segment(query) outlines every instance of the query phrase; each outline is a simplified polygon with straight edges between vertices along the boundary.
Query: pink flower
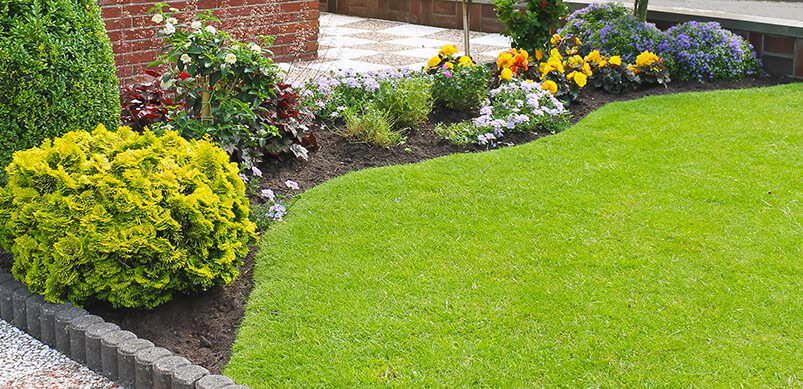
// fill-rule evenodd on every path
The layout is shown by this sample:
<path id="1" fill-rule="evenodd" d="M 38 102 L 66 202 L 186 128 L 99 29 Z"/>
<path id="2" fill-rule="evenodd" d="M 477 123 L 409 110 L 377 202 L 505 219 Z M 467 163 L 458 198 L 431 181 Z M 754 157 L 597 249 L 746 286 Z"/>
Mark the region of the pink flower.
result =
<path id="1" fill-rule="evenodd" d="M 444 74 L 446 78 L 450 78 L 452 75 L 450 70 L 447 70 Z"/>

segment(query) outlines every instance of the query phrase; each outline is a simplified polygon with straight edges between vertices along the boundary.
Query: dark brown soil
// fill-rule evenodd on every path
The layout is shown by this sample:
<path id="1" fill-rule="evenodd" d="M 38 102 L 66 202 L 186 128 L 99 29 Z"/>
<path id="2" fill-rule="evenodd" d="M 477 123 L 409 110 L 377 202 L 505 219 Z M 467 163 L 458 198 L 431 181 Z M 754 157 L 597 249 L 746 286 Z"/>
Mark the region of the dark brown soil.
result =
<path id="1" fill-rule="evenodd" d="M 196 296 L 177 296 L 174 300 L 151 311 L 124 309 L 114 309 L 107 305 L 97 304 L 87 307 L 90 312 L 101 316 L 138 335 L 189 359 L 217 374 L 229 359 L 231 347 L 243 315 L 245 303 L 252 288 L 252 276 L 256 247 L 252 248 L 240 269 L 241 275 L 229 286 L 216 288 Z M 426 125 L 408 133 L 406 144 L 385 149 L 350 143 L 324 126 L 316 133 L 321 150 L 310 153 L 308 161 L 293 159 L 275 160 L 261 167 L 264 174 L 260 187 L 286 193 L 285 180 L 294 180 L 305 190 L 350 171 L 379 166 L 411 163 L 454 153 L 484 151 L 484 146 L 455 146 L 433 134 L 433 125 Z M 674 93 L 767 86 L 790 82 L 784 78 L 744 79 L 737 82 L 718 81 L 709 83 L 687 82 L 672 82 L 668 88 L 653 86 L 625 94 L 615 95 L 588 88 L 571 107 L 573 115 L 571 122 L 575 123 L 594 110 L 610 102 L 635 99 L 646 96 Z M 437 110 L 430 115 L 429 123 L 452 123 L 473 117 L 472 113 Z M 546 135 L 546 133 L 513 133 L 502 139 L 503 145 L 526 143 Z M 0 268 L 10 269 L 11 264 L 9 256 L 0 256 Z"/>

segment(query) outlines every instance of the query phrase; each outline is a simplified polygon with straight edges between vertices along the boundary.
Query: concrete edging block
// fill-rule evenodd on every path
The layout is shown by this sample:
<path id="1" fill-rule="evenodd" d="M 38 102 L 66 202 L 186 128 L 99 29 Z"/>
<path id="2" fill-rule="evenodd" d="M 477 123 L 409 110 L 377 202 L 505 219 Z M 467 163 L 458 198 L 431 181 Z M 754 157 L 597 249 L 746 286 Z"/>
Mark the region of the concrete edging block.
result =
<path id="1" fill-rule="evenodd" d="M 55 317 L 58 312 L 65 309 L 69 309 L 73 305 L 66 303 L 58 304 L 47 302 L 42 305 L 40 318 L 41 336 L 42 334 L 41 341 L 46 344 L 54 348 L 56 347 L 55 334 Z"/>
<path id="2" fill-rule="evenodd" d="M 228 386 L 235 385 L 234 381 L 230 378 L 226 376 L 220 375 L 208 375 L 203 377 L 196 382 L 196 389 L 222 389 Z"/>
<path id="3" fill-rule="evenodd" d="M 184 366 L 187 366 L 191 364 L 189 360 L 183 357 L 175 355 L 170 355 L 156 360 L 153 365 L 153 389 L 170 389 L 172 385 L 172 379 L 174 371 Z"/>
<path id="4" fill-rule="evenodd" d="M 126 330 L 108 331 L 101 339 L 101 356 L 102 374 L 112 380 L 117 380 L 119 376 L 118 361 L 118 348 L 120 344 L 128 340 L 135 339 L 137 338 L 134 333 Z"/>
<path id="5" fill-rule="evenodd" d="M 135 355 L 135 389 L 153 389 L 153 364 L 159 359 L 173 354 L 170 351 L 164 348 L 158 347 L 151 347 L 137 351 Z"/>
<path id="6" fill-rule="evenodd" d="M 24 331 L 28 331 L 27 312 L 25 300 L 33 295 L 26 287 L 15 289 L 12 296 L 13 325 Z"/>
<path id="7" fill-rule="evenodd" d="M 206 368 L 198 365 L 188 365 L 177 368 L 173 371 L 171 389 L 194 389 L 196 381 L 205 376 L 210 374 Z"/>
<path id="8" fill-rule="evenodd" d="M 121 343 L 117 349 L 118 373 L 118 378 L 117 382 L 123 386 L 129 388 L 134 388 L 136 383 L 135 379 L 136 365 L 135 356 L 137 352 L 143 349 L 154 347 L 153 343 L 145 339 L 137 338 L 127 340 Z"/>
<path id="9" fill-rule="evenodd" d="M 86 365 L 86 330 L 93 325 L 104 322 L 104 321 L 101 317 L 94 315 L 85 315 L 74 318 L 70 323 L 69 331 L 70 345 L 70 357 L 74 360 Z"/>
<path id="10" fill-rule="evenodd" d="M 89 315 L 86 310 L 69 305 L 70 307 L 58 311 L 54 317 L 54 331 L 56 347 L 57 350 L 69 357 L 71 356 L 71 343 L 69 331 L 70 323 L 77 317 Z"/>
<path id="11" fill-rule="evenodd" d="M 41 315 L 41 308 L 46 302 L 41 294 L 33 294 L 25 300 L 28 329 L 28 333 L 35 338 L 41 339 L 41 324 L 39 319 Z"/>
<path id="12" fill-rule="evenodd" d="M 87 367 L 94 371 L 102 374 L 101 338 L 106 334 L 112 331 L 120 330 L 119 326 L 115 324 L 104 322 L 94 324 L 87 329 L 85 337 L 86 359 L 86 363 Z"/>
<path id="13" fill-rule="evenodd" d="M 10 279 L 0 284 L 0 318 L 11 324 L 15 323 L 14 322 L 13 300 L 12 296 L 15 291 L 20 288 L 26 288 L 23 284 L 16 280 Z"/>

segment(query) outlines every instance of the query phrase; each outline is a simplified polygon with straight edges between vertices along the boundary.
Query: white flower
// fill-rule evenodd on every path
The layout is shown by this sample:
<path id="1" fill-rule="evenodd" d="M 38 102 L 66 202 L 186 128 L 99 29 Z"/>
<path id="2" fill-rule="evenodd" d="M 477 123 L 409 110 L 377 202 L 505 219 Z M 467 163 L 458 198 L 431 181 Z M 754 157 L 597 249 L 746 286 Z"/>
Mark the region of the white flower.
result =
<path id="1" fill-rule="evenodd" d="M 237 58 L 234 54 L 230 53 L 229 53 L 224 56 L 224 62 L 225 62 L 230 65 L 232 65 L 237 62 Z"/>
<path id="2" fill-rule="evenodd" d="M 163 30 L 162 30 L 165 34 L 169 35 L 175 32 L 176 30 L 173 24 L 166 24 Z"/>
<path id="3" fill-rule="evenodd" d="M 251 43 L 249 47 L 249 49 L 253 52 L 258 54 L 262 53 L 262 48 L 258 45 Z"/>
<path id="4" fill-rule="evenodd" d="M 179 12 L 179 9 L 175 8 L 171 8 L 169 9 L 170 11 L 176 13 L 174 12 Z"/>
<path id="5" fill-rule="evenodd" d="M 167 19 L 167 23 L 170 24 L 174 24 L 172 25 L 178 24 L 178 20 L 176 18 L 172 17 L 171 17 Z"/>
<path id="6" fill-rule="evenodd" d="M 262 172 L 258 167 L 254 166 L 251 167 L 251 168 L 253 175 L 257 177 L 261 177 L 263 176 Z"/>
<path id="7" fill-rule="evenodd" d="M 163 16 L 160 14 L 154 14 L 151 20 L 152 20 L 152 22 L 159 24 L 163 22 L 164 20 Z"/>
<path id="8" fill-rule="evenodd" d="M 191 28 L 195 30 L 199 30 L 201 28 L 202 24 L 202 22 L 196 20 L 191 23 Z"/>
<path id="9" fill-rule="evenodd" d="M 285 183 L 285 185 L 289 188 L 293 190 L 299 190 L 299 184 L 294 181 L 290 180 L 286 180 Z"/>
<path id="10" fill-rule="evenodd" d="M 215 27 L 209 25 L 205 27 L 205 31 L 213 35 L 217 34 L 216 33 L 216 31 Z"/>
<path id="11" fill-rule="evenodd" d="M 164 131 L 171 131 L 173 128 L 173 126 L 169 124 L 167 124 L 162 127 Z"/>
<path id="12" fill-rule="evenodd" d="M 191 59 L 189 55 L 185 53 L 186 54 L 182 54 L 180 58 L 183 63 L 187 64 L 191 62 Z"/>
<path id="13" fill-rule="evenodd" d="M 184 49 L 188 49 L 191 46 L 192 42 L 186 42 L 183 46 Z"/>
<path id="14" fill-rule="evenodd" d="M 272 202 L 275 202 L 275 196 L 274 192 L 270 189 L 263 189 L 261 192 L 261 196 L 267 198 Z"/>

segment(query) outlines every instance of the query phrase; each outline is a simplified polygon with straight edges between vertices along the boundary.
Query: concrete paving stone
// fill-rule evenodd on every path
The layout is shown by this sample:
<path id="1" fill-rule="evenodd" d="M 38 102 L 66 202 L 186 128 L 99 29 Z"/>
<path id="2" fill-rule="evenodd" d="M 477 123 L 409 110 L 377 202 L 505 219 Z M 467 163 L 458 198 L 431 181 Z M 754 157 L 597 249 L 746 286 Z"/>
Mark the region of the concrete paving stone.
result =
<path id="1" fill-rule="evenodd" d="M 472 43 L 491 46 L 506 48 L 510 48 L 512 42 L 510 38 L 502 36 L 501 34 L 489 34 L 482 37 L 476 39 L 472 39 Z"/>
<path id="2" fill-rule="evenodd" d="M 235 384 L 231 378 L 221 375 L 208 375 L 203 377 L 196 382 L 196 389 L 221 389 Z"/>
<path id="3" fill-rule="evenodd" d="M 8 280 L 13 279 L 13 275 L 7 272 L 3 271 L 0 270 L 0 284 Z"/>
<path id="4" fill-rule="evenodd" d="M 359 45 L 353 46 L 353 48 L 369 50 L 374 50 L 380 53 L 393 53 L 398 52 L 404 50 L 408 50 L 416 48 L 416 46 L 394 44 L 386 42 L 375 42 L 370 44 Z"/>
<path id="5" fill-rule="evenodd" d="M 361 33 L 349 35 L 351 37 L 371 40 L 376 42 L 380 42 L 398 39 L 403 39 L 407 37 L 396 35 L 386 34 L 378 32 L 370 31 L 366 31 Z"/>
<path id="6" fill-rule="evenodd" d="M 319 44 L 327 46 L 335 47 L 339 47 L 352 46 L 374 42 L 374 41 L 367 39 L 356 38 L 345 36 L 323 36 L 319 38 Z"/>
<path id="7" fill-rule="evenodd" d="M 41 338 L 41 325 L 40 321 L 41 309 L 45 302 L 44 297 L 38 294 L 32 294 L 25 302 L 28 327 L 28 333 L 33 337 L 39 339 Z"/>
<path id="8" fill-rule="evenodd" d="M 173 376 L 175 371 L 184 366 L 192 365 L 188 359 L 176 355 L 172 355 L 156 360 L 153 365 L 153 389 L 171 389 Z"/>
<path id="9" fill-rule="evenodd" d="M 319 36 L 341 36 L 357 34 L 364 33 L 367 31 L 363 29 L 358 29 L 339 26 L 333 27 L 321 27 L 319 31 Z"/>
<path id="10" fill-rule="evenodd" d="M 323 51 L 319 51 L 319 58 L 335 60 L 342 59 L 353 59 L 373 55 L 377 55 L 376 51 L 343 47 L 339 48 L 334 48 L 327 50 Z"/>
<path id="11" fill-rule="evenodd" d="M 101 338 L 106 334 L 112 331 L 120 330 L 119 326 L 113 323 L 101 322 L 90 326 L 86 331 L 85 341 L 86 355 L 86 364 L 91 370 L 101 373 L 103 368 L 101 353 Z"/>
<path id="12" fill-rule="evenodd" d="M 338 26 L 361 21 L 366 19 L 351 16 L 334 14 L 330 13 L 321 13 L 319 20 L 320 26 Z"/>
<path id="13" fill-rule="evenodd" d="M 394 21 L 374 19 L 361 19 L 361 20 L 354 22 L 342 25 L 344 27 L 374 31 L 378 31 L 382 30 L 403 25 L 404 23 Z"/>
<path id="14" fill-rule="evenodd" d="M 405 50 L 394 52 L 394 55 L 400 55 L 418 59 L 423 59 L 428 60 L 433 57 L 438 55 L 440 49 L 428 48 L 417 48 L 413 49 Z"/>
<path id="15" fill-rule="evenodd" d="M 453 42 L 455 44 L 464 42 L 464 31 L 461 29 L 450 29 L 447 30 L 425 35 L 424 38 L 435 39 Z M 471 41 L 473 42 L 473 39 L 477 39 L 486 35 L 486 33 L 471 31 L 470 36 Z"/>
<path id="16" fill-rule="evenodd" d="M 335 61 L 329 64 L 327 64 L 326 68 L 317 68 L 325 72 L 330 70 L 336 72 L 340 70 L 350 69 L 354 69 L 360 72 L 376 71 L 388 68 L 388 66 L 353 60 L 341 60 L 339 61 Z"/>
<path id="17" fill-rule="evenodd" d="M 118 373 L 118 382 L 125 387 L 130 388 L 135 388 L 135 379 L 136 365 L 135 356 L 138 351 L 148 348 L 154 347 L 153 343 L 145 339 L 134 338 L 122 342 L 117 349 Z"/>
<path id="18" fill-rule="evenodd" d="M 355 60 L 372 64 L 384 65 L 384 67 L 409 67 L 414 64 L 421 62 L 421 58 L 413 57 L 402 55 L 373 55 L 360 58 L 356 58 Z"/>
<path id="19" fill-rule="evenodd" d="M 135 358 L 135 389 L 153 389 L 153 365 L 158 359 L 172 355 L 174 355 L 168 350 L 161 347 L 150 347 L 136 351 Z"/>
<path id="20" fill-rule="evenodd" d="M 445 45 L 449 44 L 453 44 L 453 42 L 442 40 L 422 38 L 416 38 L 411 37 L 407 38 L 399 39 L 387 41 L 386 43 L 408 46 L 416 48 L 426 47 L 427 48 L 435 48 L 439 50 Z"/>
<path id="21" fill-rule="evenodd" d="M 118 348 L 120 344 L 127 340 L 136 339 L 136 335 L 129 331 L 122 330 L 107 332 L 101 339 L 101 364 L 102 374 L 108 378 L 115 380 L 119 378 L 118 361 Z"/>
<path id="22" fill-rule="evenodd" d="M 174 370 L 171 383 L 171 389 L 194 389 L 196 381 L 204 376 L 209 375 L 209 371 L 204 367 L 197 365 L 186 365 L 178 368 Z"/>
<path id="23" fill-rule="evenodd" d="M 70 357 L 75 360 L 81 363 L 86 363 L 86 346 L 85 342 L 86 336 L 86 330 L 93 325 L 104 321 L 101 317 L 94 315 L 84 315 L 74 318 L 70 323 L 69 331 L 70 343 Z"/>
<path id="24" fill-rule="evenodd" d="M 448 31 L 446 28 L 434 27 L 422 25 L 408 24 L 403 24 L 405 25 L 396 26 L 385 29 L 379 30 L 376 32 L 394 35 L 399 35 L 407 37 L 420 38 L 428 35 L 446 31 Z"/>
<path id="25" fill-rule="evenodd" d="M 88 315 L 87 311 L 81 308 L 70 306 L 71 307 L 58 311 L 54 317 L 54 330 L 56 349 L 68 356 L 71 356 L 70 334 L 69 331 L 70 324 L 76 317 Z"/>

